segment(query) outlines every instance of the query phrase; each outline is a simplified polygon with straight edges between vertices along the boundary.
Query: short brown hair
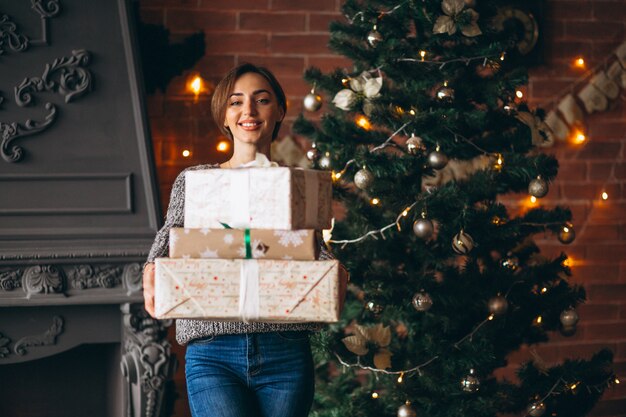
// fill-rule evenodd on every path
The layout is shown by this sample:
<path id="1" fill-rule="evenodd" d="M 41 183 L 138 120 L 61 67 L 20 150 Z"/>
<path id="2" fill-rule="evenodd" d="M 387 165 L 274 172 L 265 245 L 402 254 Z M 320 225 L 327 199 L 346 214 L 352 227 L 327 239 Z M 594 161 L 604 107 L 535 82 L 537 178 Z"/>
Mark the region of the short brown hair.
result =
<path id="1" fill-rule="evenodd" d="M 244 63 L 230 70 L 217 85 L 214 91 L 211 102 L 211 109 L 213 117 L 220 131 L 227 136 L 232 139 L 232 134 L 228 128 L 224 126 L 224 123 L 228 98 L 231 93 L 238 78 L 247 73 L 255 73 L 261 75 L 267 80 L 274 92 L 277 100 L 279 108 L 283 109 L 283 114 L 286 114 L 286 97 L 283 89 L 273 73 L 265 67 L 260 67 L 250 63 Z M 278 121 L 272 134 L 272 141 L 276 138 L 281 125 L 282 121 Z"/>

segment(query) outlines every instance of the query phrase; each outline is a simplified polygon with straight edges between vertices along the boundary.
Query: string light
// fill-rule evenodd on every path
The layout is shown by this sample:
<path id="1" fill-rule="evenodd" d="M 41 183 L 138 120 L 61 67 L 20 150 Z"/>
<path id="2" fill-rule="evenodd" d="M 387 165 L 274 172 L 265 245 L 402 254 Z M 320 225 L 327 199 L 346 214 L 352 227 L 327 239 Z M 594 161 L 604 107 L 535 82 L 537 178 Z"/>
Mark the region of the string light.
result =
<path id="1" fill-rule="evenodd" d="M 424 61 L 425 60 L 426 52 L 427 51 L 421 50 L 419 53 L 420 56 L 422 61 Z"/>
<path id="2" fill-rule="evenodd" d="M 531 196 L 530 198 L 530 202 L 531 204 L 535 204 L 537 202 L 537 198 L 535 196 Z"/>
<path id="3" fill-rule="evenodd" d="M 182 152 L 182 156 L 186 158 L 190 156 L 191 155 L 191 151 L 187 149 L 184 149 Z"/>
<path id="4" fill-rule="evenodd" d="M 342 176 L 342 172 L 338 172 L 332 171 L 332 179 L 335 181 L 339 180 L 341 177 Z"/>
<path id="5" fill-rule="evenodd" d="M 365 116 L 361 115 L 357 117 L 356 122 L 360 127 L 366 130 L 370 130 L 371 128 L 371 124 L 370 122 Z"/>
<path id="6" fill-rule="evenodd" d="M 197 101 L 200 94 L 206 91 L 205 83 L 203 79 L 198 75 L 193 75 L 190 79 L 187 84 L 187 90 L 194 94 L 194 101 Z"/>
<path id="7" fill-rule="evenodd" d="M 504 61 L 505 57 L 505 54 L 507 53 L 503 52 L 502 53 L 500 56 L 500 60 L 503 61 Z"/>
<path id="8" fill-rule="evenodd" d="M 540 325 L 541 324 L 543 319 L 541 315 L 540 315 L 535 318 L 534 322 L 536 325 Z"/>
<path id="9" fill-rule="evenodd" d="M 585 68 L 585 61 L 583 57 L 578 57 L 575 61 L 574 65 L 579 68 Z"/>
<path id="10" fill-rule="evenodd" d="M 403 378 L 404 374 L 403 371 L 398 378 L 397 381 L 398 383 L 402 383 L 403 382 Z"/>
<path id="11" fill-rule="evenodd" d="M 372 205 L 378 205 L 380 203 L 380 199 L 379 199 L 375 197 L 373 198 L 372 198 L 370 202 L 371 202 Z"/>
<path id="12" fill-rule="evenodd" d="M 223 140 L 217 143 L 216 149 L 221 152 L 225 152 L 229 150 L 230 144 L 228 141 Z"/>
<path id="13" fill-rule="evenodd" d="M 579 129 L 575 129 L 572 134 L 571 139 L 574 143 L 579 144 L 585 142 L 586 138 L 584 132 Z"/>
<path id="14" fill-rule="evenodd" d="M 620 384 L 620 381 L 618 377 L 616 376 L 613 381 L 615 384 Z"/>
<path id="15" fill-rule="evenodd" d="M 372 392 L 371 396 L 374 400 L 375 399 L 379 398 L 379 394 L 378 393 L 374 391 L 375 392 Z"/>
<path id="16" fill-rule="evenodd" d="M 541 294 L 544 294 L 549 290 L 545 287 L 543 287 L 541 290 Z"/>
<path id="17" fill-rule="evenodd" d="M 524 96 L 522 91 L 520 90 L 516 90 L 515 94 L 517 98 L 521 99 Z"/>
<path id="18" fill-rule="evenodd" d="M 601 197 L 603 200 L 607 200 L 608 198 L 608 193 L 606 192 L 602 192 Z"/>

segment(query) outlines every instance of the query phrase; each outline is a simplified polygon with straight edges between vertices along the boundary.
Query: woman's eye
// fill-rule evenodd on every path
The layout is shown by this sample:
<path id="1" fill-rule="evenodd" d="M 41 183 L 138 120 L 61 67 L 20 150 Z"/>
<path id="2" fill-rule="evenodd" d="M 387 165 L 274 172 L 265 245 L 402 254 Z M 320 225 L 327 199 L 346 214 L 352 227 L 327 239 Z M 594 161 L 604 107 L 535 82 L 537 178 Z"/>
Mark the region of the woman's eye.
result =
<path id="1" fill-rule="evenodd" d="M 239 101 L 234 101 L 230 103 L 231 106 L 238 105 L 242 103 Z"/>
<path id="2" fill-rule="evenodd" d="M 270 102 L 270 100 L 266 98 L 261 98 L 263 99 L 259 99 L 258 102 L 264 104 L 266 104 Z"/>

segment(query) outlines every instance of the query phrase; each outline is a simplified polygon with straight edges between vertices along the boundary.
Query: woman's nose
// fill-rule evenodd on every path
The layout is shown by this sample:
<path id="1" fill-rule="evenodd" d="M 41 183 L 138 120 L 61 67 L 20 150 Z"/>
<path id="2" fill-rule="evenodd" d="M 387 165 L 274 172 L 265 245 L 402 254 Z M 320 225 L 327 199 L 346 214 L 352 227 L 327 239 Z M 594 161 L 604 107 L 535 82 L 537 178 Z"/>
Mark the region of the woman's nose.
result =
<path id="1" fill-rule="evenodd" d="M 255 115 L 256 113 L 256 106 L 254 101 L 252 100 L 250 100 L 246 102 L 244 106 L 244 114 L 247 115 Z"/>

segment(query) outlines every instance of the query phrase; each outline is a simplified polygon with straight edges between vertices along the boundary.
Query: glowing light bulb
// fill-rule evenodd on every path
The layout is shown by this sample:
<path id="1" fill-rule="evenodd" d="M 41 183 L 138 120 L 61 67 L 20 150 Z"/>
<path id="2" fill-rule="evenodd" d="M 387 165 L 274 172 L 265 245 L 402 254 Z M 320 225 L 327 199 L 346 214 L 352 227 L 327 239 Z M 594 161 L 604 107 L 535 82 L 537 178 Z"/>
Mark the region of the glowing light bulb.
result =
<path id="1" fill-rule="evenodd" d="M 426 55 L 426 51 L 422 50 L 419 53 L 420 56 L 422 61 L 424 61 Z"/>
<path id="2" fill-rule="evenodd" d="M 602 192 L 601 197 L 603 200 L 607 200 L 608 198 L 609 197 L 607 192 Z"/>
<path id="3" fill-rule="evenodd" d="M 535 196 L 531 196 L 530 198 L 530 202 L 533 204 L 535 204 L 537 202 L 537 198 Z"/>
<path id="4" fill-rule="evenodd" d="M 616 384 L 620 384 L 620 381 L 618 377 L 615 377 L 614 379 L 614 383 Z"/>
<path id="5" fill-rule="evenodd" d="M 585 61 L 583 57 L 578 57 L 575 61 L 574 65 L 579 68 L 585 68 Z"/>
<path id="6" fill-rule="evenodd" d="M 524 96 L 522 91 L 520 90 L 516 90 L 515 94 L 517 98 L 521 99 Z"/>
<path id="7" fill-rule="evenodd" d="M 220 152 L 225 152 L 229 150 L 230 144 L 228 141 L 223 140 L 217 143 L 216 149 Z"/>
<path id="8" fill-rule="evenodd" d="M 539 325 L 541 324 L 543 319 L 542 320 L 542 316 L 537 316 L 535 319 L 535 324 Z"/>
<path id="9" fill-rule="evenodd" d="M 371 127 L 371 125 L 369 121 L 365 116 L 361 115 L 362 116 L 358 116 L 356 120 L 357 125 L 366 130 L 369 130 Z"/>
<path id="10" fill-rule="evenodd" d="M 491 321 L 495 318 L 495 315 L 493 314 L 491 314 L 488 316 L 488 320 Z"/>
<path id="11" fill-rule="evenodd" d="M 374 205 L 378 205 L 380 203 L 380 199 L 374 197 L 374 198 L 371 199 L 371 204 Z"/>
<path id="12" fill-rule="evenodd" d="M 541 289 L 541 293 L 544 294 L 549 290 L 545 287 L 544 287 Z"/>
<path id="13" fill-rule="evenodd" d="M 398 383 L 402 383 L 403 381 L 403 375 L 405 374 L 401 373 L 397 380 Z"/>
<path id="14" fill-rule="evenodd" d="M 503 61 L 504 61 L 505 57 L 505 54 L 507 53 L 503 52 L 502 53 L 500 56 L 500 60 Z"/>
<path id="15" fill-rule="evenodd" d="M 571 139 L 574 143 L 579 144 L 580 144 L 586 141 L 586 137 L 583 131 L 577 129 L 576 128 L 572 134 Z"/>
<path id="16" fill-rule="evenodd" d="M 334 181 L 335 179 L 335 181 L 340 179 L 342 175 L 342 174 L 343 173 L 339 172 L 332 171 L 332 177 Z"/>
<path id="17" fill-rule="evenodd" d="M 376 392 L 372 392 L 371 396 L 374 400 L 375 399 L 379 398 L 379 394 Z"/>

